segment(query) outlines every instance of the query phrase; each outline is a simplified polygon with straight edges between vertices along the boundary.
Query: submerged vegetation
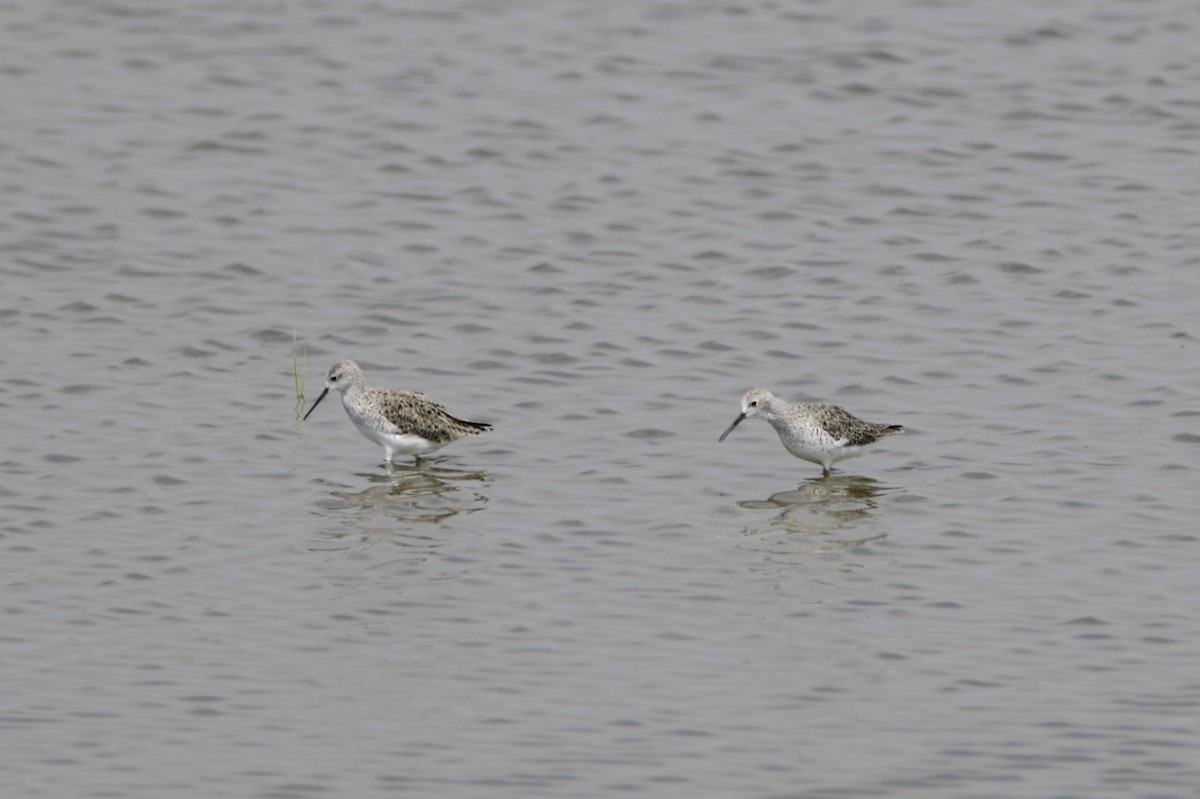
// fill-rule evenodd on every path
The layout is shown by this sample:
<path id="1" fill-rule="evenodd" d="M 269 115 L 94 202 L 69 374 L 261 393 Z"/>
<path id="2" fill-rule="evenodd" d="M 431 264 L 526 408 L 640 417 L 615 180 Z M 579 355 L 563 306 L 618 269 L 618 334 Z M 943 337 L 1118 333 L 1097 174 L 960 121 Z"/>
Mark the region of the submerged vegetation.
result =
<path id="1" fill-rule="evenodd" d="M 307 351 L 298 352 L 296 332 L 293 328 L 293 345 L 292 349 L 294 382 L 296 401 L 295 412 L 297 421 L 300 421 L 303 417 L 305 383 L 307 367 Z"/>

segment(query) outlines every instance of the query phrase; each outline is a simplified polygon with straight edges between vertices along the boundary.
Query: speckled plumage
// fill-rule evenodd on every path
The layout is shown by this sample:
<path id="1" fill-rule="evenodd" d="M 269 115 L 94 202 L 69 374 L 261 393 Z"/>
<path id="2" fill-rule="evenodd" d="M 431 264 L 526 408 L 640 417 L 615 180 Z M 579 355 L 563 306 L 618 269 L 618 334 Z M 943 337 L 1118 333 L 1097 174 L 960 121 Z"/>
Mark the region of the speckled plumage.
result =
<path id="1" fill-rule="evenodd" d="M 790 403 L 779 399 L 766 389 L 752 388 L 743 396 L 741 413 L 719 438 L 722 442 L 742 420 L 753 417 L 763 418 L 773 426 L 786 450 L 795 457 L 821 465 L 826 477 L 835 462 L 860 455 L 866 447 L 884 437 L 903 432 L 903 426 L 867 422 L 834 405 Z"/>
<path id="2" fill-rule="evenodd" d="M 359 366 L 353 360 L 343 360 L 333 364 L 328 371 L 324 390 L 304 416 L 305 421 L 330 390 L 340 391 L 343 406 L 354 425 L 365 437 L 383 446 L 386 463 L 391 463 L 396 455 L 412 455 L 418 459 L 462 437 L 479 434 L 490 429 L 491 424 L 462 420 L 450 415 L 444 407 L 417 392 L 365 387 L 365 379 Z"/>

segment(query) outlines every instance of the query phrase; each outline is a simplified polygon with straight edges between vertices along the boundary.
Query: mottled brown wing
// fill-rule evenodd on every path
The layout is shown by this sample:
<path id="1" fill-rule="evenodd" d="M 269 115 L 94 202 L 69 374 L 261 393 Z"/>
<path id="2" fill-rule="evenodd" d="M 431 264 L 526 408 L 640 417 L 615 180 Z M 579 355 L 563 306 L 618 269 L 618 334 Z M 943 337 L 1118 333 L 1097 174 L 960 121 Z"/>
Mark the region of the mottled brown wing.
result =
<path id="1" fill-rule="evenodd" d="M 458 419 L 450 415 L 443 406 L 429 399 L 423 393 L 407 391 L 387 391 L 382 398 L 381 407 L 386 418 L 403 432 L 417 435 L 436 443 L 444 443 L 489 429 L 491 425 Z"/>
<path id="2" fill-rule="evenodd" d="M 866 422 L 841 408 L 833 405 L 817 405 L 812 407 L 818 418 L 818 422 L 834 439 L 845 439 L 850 446 L 863 446 L 873 443 L 882 437 L 902 432 L 903 426 Z"/>

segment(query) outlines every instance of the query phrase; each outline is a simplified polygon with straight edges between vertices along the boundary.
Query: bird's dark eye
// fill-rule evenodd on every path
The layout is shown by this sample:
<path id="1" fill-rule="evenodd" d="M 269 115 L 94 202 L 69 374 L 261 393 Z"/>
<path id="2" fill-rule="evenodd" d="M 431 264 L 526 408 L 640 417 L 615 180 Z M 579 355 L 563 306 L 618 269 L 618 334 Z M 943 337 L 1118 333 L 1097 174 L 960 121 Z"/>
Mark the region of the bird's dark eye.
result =
<path id="1" fill-rule="evenodd" d="M 336 382 L 338 379 L 338 375 L 331 375 L 328 379 L 332 382 Z"/>
<path id="2" fill-rule="evenodd" d="M 757 407 L 758 403 L 757 399 L 756 401 L 751 401 L 749 404 L 750 407 Z"/>

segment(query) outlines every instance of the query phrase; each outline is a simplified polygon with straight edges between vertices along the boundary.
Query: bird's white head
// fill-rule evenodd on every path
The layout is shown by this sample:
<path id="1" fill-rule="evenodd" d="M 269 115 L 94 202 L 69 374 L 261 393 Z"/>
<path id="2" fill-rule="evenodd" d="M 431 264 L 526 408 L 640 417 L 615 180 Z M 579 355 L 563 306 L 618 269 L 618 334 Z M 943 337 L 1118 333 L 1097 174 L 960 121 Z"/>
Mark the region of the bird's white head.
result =
<path id="1" fill-rule="evenodd" d="M 363 372 L 355 361 L 347 359 L 334 363 L 327 372 L 325 386 L 327 390 L 337 390 L 344 393 L 355 385 L 363 386 L 364 380 Z"/>
<path id="2" fill-rule="evenodd" d="M 772 403 L 777 399 L 769 390 L 762 388 L 752 388 L 746 392 L 742 399 L 742 413 L 746 419 L 759 415 L 770 414 Z"/>
<path id="3" fill-rule="evenodd" d="M 330 391 L 335 389 L 343 394 L 356 386 L 360 388 L 364 385 L 364 376 L 359 366 L 352 360 L 343 360 L 335 363 L 327 371 L 324 389 L 303 417 L 305 421 Z"/>
<path id="4" fill-rule="evenodd" d="M 756 416 L 770 414 L 772 402 L 776 399 L 770 391 L 762 388 L 752 388 L 746 392 L 742 399 L 742 411 L 733 422 L 720 437 L 718 441 L 723 441 L 735 427 L 745 419 Z"/>

